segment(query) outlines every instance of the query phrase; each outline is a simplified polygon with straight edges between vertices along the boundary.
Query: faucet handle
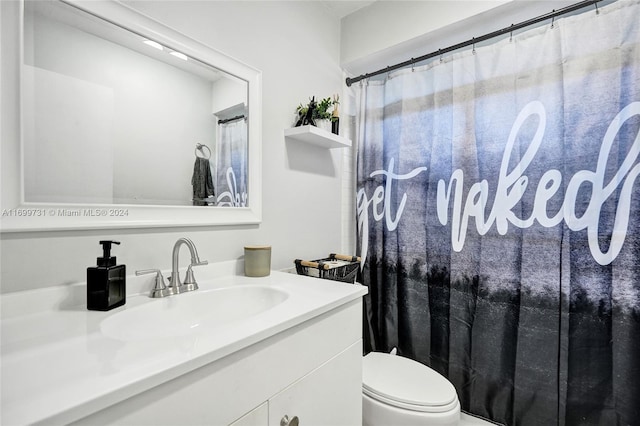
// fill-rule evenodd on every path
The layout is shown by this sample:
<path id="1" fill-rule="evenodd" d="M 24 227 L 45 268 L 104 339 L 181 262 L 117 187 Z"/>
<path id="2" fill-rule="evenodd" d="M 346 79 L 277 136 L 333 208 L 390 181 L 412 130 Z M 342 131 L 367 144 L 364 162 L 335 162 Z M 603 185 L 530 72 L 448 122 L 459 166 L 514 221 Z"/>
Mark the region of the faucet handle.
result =
<path id="1" fill-rule="evenodd" d="M 159 269 L 149 269 L 145 270 L 139 270 L 135 272 L 137 276 L 147 274 L 156 273 L 155 283 L 154 287 L 150 293 L 149 297 L 154 298 L 159 298 L 168 296 L 172 294 L 172 289 L 167 287 L 163 276 Z"/>
<path id="2" fill-rule="evenodd" d="M 191 263 L 188 268 L 186 272 L 185 278 L 184 285 L 190 285 L 190 290 L 194 290 L 198 289 L 198 286 L 194 276 L 192 268 L 196 266 L 203 266 L 208 264 L 208 261 L 204 260 L 205 261 L 199 261 L 195 263 Z"/>
<path id="3" fill-rule="evenodd" d="M 186 272 L 185 279 L 183 285 L 192 285 L 194 286 L 193 290 L 197 289 L 197 283 L 193 274 L 192 267 L 197 265 L 191 264 L 188 268 Z"/>

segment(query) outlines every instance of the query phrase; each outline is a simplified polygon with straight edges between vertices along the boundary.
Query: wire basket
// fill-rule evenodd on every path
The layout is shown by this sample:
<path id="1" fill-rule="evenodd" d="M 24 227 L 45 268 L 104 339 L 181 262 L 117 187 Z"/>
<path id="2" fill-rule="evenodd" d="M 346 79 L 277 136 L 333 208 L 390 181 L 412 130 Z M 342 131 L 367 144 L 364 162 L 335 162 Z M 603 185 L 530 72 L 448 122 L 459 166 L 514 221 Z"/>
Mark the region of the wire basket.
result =
<path id="1" fill-rule="evenodd" d="M 331 253 L 328 258 L 309 261 L 298 259 L 294 261 L 298 275 L 305 275 L 318 278 L 350 283 L 354 283 L 360 266 L 360 257 L 336 254 Z"/>

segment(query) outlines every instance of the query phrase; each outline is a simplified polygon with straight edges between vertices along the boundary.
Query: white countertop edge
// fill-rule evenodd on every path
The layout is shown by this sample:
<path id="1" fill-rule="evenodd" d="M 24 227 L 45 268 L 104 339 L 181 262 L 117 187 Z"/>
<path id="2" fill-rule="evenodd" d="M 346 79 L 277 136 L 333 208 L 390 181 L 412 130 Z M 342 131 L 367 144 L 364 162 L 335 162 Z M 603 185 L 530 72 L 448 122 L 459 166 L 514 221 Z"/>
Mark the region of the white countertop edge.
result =
<path id="1" fill-rule="evenodd" d="M 55 410 L 42 407 L 40 411 L 23 409 L 27 408 L 21 404 L 15 407 L 3 407 L 3 422 L 10 424 L 65 424 L 82 418 L 175 378 L 227 356 L 311 319 L 358 299 L 367 293 L 367 288 L 363 286 L 346 284 L 335 296 L 310 310 L 297 313 L 281 322 L 273 324 L 254 333 L 249 334 L 238 340 L 174 365 L 168 366 L 165 370 L 129 381 L 116 389 L 95 391 L 84 401 L 68 401 L 67 407 L 58 405 Z M 50 296 L 68 293 L 68 288 L 61 287 L 57 291 L 53 289 L 35 290 L 19 294 L 10 294 L 8 298 L 15 302 L 17 297 L 24 297 L 31 299 L 38 294 L 54 301 L 53 311 L 61 299 Z M 274 271 L 272 277 L 282 276 L 295 281 L 313 280 L 320 285 L 322 280 Z M 206 279 L 212 279 L 224 277 L 211 271 L 200 275 Z M 19 312 L 10 312 L 14 318 Z"/>
<path id="2" fill-rule="evenodd" d="M 366 288 L 362 287 L 362 294 L 355 293 L 317 309 L 284 322 L 209 353 L 174 367 L 168 369 L 159 374 L 143 378 L 137 382 L 128 384 L 117 390 L 103 394 L 64 411 L 47 417 L 27 421 L 28 424 L 40 424 L 49 426 L 58 424 L 62 425 L 70 423 L 125 400 L 197 369 L 278 334 L 339 307 L 347 304 L 366 294 Z"/>

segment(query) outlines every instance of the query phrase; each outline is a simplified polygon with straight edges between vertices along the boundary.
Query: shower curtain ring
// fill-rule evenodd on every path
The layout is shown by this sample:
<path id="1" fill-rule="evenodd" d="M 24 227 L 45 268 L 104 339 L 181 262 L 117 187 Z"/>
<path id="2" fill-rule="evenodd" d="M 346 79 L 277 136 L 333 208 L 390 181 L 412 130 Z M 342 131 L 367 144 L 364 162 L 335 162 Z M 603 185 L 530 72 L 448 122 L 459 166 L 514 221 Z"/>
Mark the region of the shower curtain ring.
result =
<path id="1" fill-rule="evenodd" d="M 473 36 L 472 41 L 472 54 L 474 55 L 476 54 L 475 45 L 475 39 Z"/>
<path id="2" fill-rule="evenodd" d="M 442 54 L 441 49 L 438 49 L 439 55 L 439 62 L 441 63 L 443 62 L 443 58 Z"/>
<path id="3" fill-rule="evenodd" d="M 509 42 L 512 42 L 513 40 L 513 28 L 514 24 L 511 24 L 510 37 Z"/>
<path id="4" fill-rule="evenodd" d="M 596 12 L 596 15 L 599 15 L 600 12 L 599 11 L 597 1 L 595 1 L 594 4 Z"/>
<path id="5" fill-rule="evenodd" d="M 552 16 L 551 27 L 552 30 L 554 28 L 554 24 L 555 16 L 556 15 Z M 554 10 L 553 8 L 552 13 L 555 13 L 555 9 Z"/>
<path id="6" fill-rule="evenodd" d="M 415 70 L 415 60 L 412 56 L 411 61 L 411 71 L 414 72 Z"/>

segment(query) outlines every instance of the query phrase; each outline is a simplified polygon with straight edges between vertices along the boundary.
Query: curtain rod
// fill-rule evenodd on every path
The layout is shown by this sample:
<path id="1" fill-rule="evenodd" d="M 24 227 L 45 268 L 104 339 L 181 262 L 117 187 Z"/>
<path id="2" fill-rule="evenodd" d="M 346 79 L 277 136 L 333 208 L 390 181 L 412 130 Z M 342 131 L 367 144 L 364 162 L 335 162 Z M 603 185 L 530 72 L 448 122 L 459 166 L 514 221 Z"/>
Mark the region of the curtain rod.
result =
<path id="1" fill-rule="evenodd" d="M 235 120 L 244 119 L 245 117 L 245 115 L 237 115 L 237 116 L 230 118 L 226 119 L 218 120 L 218 124 L 224 124 Z"/>
<path id="2" fill-rule="evenodd" d="M 370 73 L 363 74 L 353 78 L 346 78 L 346 84 L 348 87 L 357 82 L 371 77 L 399 69 L 414 65 L 419 62 L 439 56 L 481 42 L 536 24 L 595 4 L 596 13 L 599 13 L 597 3 L 603 0 L 584 0 L 579 2 L 534 18 L 527 20 L 493 32 L 488 33 L 476 38 L 475 37 L 466 41 L 417 57 Z"/>

